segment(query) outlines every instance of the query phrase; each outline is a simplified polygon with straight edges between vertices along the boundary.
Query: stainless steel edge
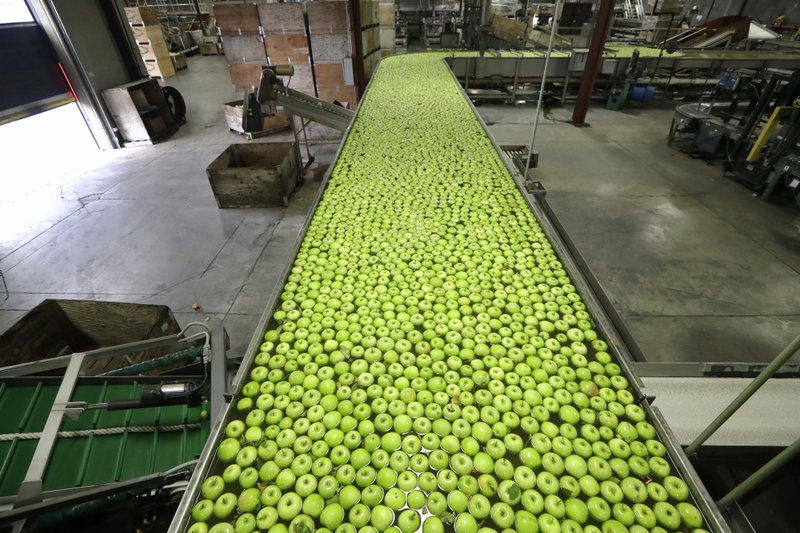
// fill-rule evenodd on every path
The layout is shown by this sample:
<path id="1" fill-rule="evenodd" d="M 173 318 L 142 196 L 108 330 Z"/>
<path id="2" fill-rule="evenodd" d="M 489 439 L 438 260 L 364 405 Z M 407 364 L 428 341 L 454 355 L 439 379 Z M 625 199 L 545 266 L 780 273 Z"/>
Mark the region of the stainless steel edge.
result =
<path id="1" fill-rule="evenodd" d="M 539 204 L 537 199 L 532 200 L 524 187 L 521 174 L 500 148 L 498 144 L 466 94 L 455 76 L 451 71 L 455 83 L 458 83 L 463 95 L 469 104 L 514 180 L 518 188 L 541 225 L 544 232 L 558 254 L 560 260 L 585 302 L 592 317 L 598 324 L 600 332 L 604 335 L 619 363 L 634 388 L 642 399 L 644 386 L 632 366 L 633 361 L 626 344 L 617 331 L 597 297 L 594 289 L 584 277 L 584 273 L 572 256 L 546 212 Z M 730 529 L 716 505 L 659 411 L 645 401 L 640 403 L 650 416 L 653 424 L 667 449 L 670 459 L 686 482 L 700 510 L 713 530 L 720 533 L 731 533 Z"/>
<path id="2" fill-rule="evenodd" d="M 714 500 L 708 491 L 668 425 L 665 419 L 657 407 L 645 402 L 643 406 L 662 441 L 665 445 L 670 461 L 674 465 L 689 488 L 697 506 L 703 515 L 706 521 L 713 531 L 721 533 L 731 533 L 732 531 Z"/>
<path id="3" fill-rule="evenodd" d="M 303 240 L 326 188 L 331 174 L 347 141 L 353 125 L 358 117 L 371 84 L 371 80 L 364 95 L 358 105 L 351 125 L 346 130 L 330 166 L 324 175 L 318 191 L 315 196 L 308 214 L 300 231 L 291 256 L 282 270 L 279 283 L 275 287 L 268 300 L 243 359 L 233 380 L 234 397 L 238 395 L 244 383 L 244 376 L 249 369 L 263 341 L 263 337 L 272 318 L 285 282 L 291 269 Z M 234 412 L 233 402 L 228 402 L 221 411 L 216 420 L 198 460 L 197 465 L 191 477 L 169 528 L 169 533 L 178 533 L 187 529 L 192 507 L 196 500 L 202 481 L 207 475 L 213 465 L 216 446 L 222 435 L 226 424 Z"/>

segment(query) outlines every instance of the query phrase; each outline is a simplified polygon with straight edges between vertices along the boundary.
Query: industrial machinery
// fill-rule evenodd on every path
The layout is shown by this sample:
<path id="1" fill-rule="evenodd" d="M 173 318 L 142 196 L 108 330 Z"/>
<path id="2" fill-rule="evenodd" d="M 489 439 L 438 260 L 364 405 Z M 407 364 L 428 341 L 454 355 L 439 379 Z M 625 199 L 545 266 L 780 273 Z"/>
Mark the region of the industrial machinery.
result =
<path id="1" fill-rule="evenodd" d="M 726 171 L 766 199 L 781 190 L 794 201 L 798 201 L 797 156 L 800 152 L 800 71 L 789 72 L 770 68 L 764 75 L 748 70 L 731 71 L 721 77 L 711 95 L 699 102 L 678 105 L 669 131 L 668 142 L 688 141 L 696 153 L 724 159 Z"/>
<path id="2" fill-rule="evenodd" d="M 294 68 L 290 65 L 268 65 L 263 68 L 258 87 L 255 91 L 255 96 L 258 103 L 269 108 L 274 112 L 274 108 L 279 105 L 286 111 L 299 116 L 344 132 L 349 127 L 354 115 L 353 111 L 347 109 L 342 106 L 309 96 L 286 86 L 281 79 L 281 75 L 291 75 Z"/>
<path id="3" fill-rule="evenodd" d="M 222 409 L 225 351 L 224 338 L 213 338 L 205 323 L 191 323 L 177 334 L 0 368 L 0 402 L 4 412 L 0 433 L 0 528 L 11 525 L 15 531 L 45 531 L 60 527 L 90 532 L 120 520 L 133 524 L 153 521 L 156 515 L 170 514 L 163 510 L 177 503 L 168 486 L 188 479 L 194 467 L 194 460 L 206 442 L 212 421 L 208 413 Z M 93 376 L 83 375 L 87 368 L 100 362 L 150 350 L 166 350 L 167 355 Z M 215 357 L 216 384 L 211 379 L 212 352 Z M 158 374 L 163 369 L 174 368 L 178 369 Z"/>

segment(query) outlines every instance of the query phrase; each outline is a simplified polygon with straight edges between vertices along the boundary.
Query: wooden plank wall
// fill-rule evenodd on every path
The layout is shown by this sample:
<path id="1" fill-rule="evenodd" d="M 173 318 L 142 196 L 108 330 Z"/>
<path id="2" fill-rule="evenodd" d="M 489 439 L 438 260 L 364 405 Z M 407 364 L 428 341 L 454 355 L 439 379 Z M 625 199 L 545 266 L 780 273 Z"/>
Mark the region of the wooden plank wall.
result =
<path id="1" fill-rule="evenodd" d="M 243 98 L 244 94 L 252 88 L 258 85 L 263 64 L 268 60 L 264 42 L 264 38 L 261 34 L 261 25 L 258 8 L 255 4 L 243 3 L 215 3 L 214 8 L 214 13 L 222 44 L 223 50 L 227 60 L 232 82 L 236 90 L 236 98 Z"/>

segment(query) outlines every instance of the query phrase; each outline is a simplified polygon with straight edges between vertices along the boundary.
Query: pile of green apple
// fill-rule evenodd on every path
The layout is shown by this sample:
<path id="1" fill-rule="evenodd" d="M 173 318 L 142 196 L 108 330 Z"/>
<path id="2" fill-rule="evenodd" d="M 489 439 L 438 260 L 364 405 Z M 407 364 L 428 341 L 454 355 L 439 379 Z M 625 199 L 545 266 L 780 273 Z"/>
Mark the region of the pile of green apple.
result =
<path id="1" fill-rule="evenodd" d="M 594 328 L 591 317 L 551 245 L 438 53 L 385 59 L 377 71 L 285 283 L 275 318 L 237 399 L 238 418 L 229 422 L 217 447 L 216 471 L 202 483 L 202 495 L 192 510 L 191 532 L 311 532 L 362 533 L 617 532 L 704 531 L 704 522 L 684 482 L 671 471 L 665 449 L 623 373 Z"/>

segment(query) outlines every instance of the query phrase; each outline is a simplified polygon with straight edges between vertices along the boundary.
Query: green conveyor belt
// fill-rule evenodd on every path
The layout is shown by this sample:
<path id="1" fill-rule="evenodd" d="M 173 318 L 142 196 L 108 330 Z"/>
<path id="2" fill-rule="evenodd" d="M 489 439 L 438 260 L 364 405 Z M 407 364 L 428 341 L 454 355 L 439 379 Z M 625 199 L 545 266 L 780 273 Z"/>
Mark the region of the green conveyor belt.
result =
<path id="1" fill-rule="evenodd" d="M 164 471 L 194 458 L 202 450 L 209 433 L 209 420 L 201 418 L 201 407 L 168 406 L 141 409 L 112 411 L 100 410 L 85 411 L 77 419 L 65 421 L 60 431 L 97 430 L 112 428 L 133 428 L 132 431 L 113 434 L 58 438 L 44 478 L 44 491 L 115 482 Z M 41 432 L 58 390 L 58 385 L 39 383 L 32 384 L 0 384 L 0 461 L 0 496 L 16 495 L 27 471 L 38 440 L 23 434 Z M 132 380 L 129 384 L 105 383 L 77 385 L 71 400 L 92 403 L 139 398 L 143 385 Z M 158 427 L 188 425 L 190 427 L 174 431 L 159 431 Z M 152 427 L 154 431 L 136 432 L 144 427 Z M 20 438 L 7 439 L 15 434 Z"/>

